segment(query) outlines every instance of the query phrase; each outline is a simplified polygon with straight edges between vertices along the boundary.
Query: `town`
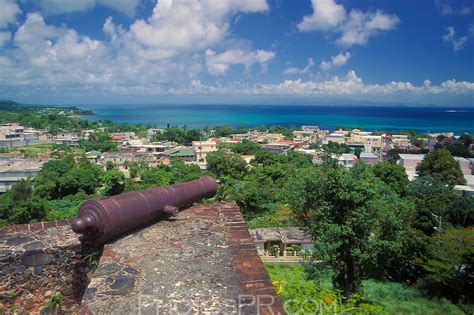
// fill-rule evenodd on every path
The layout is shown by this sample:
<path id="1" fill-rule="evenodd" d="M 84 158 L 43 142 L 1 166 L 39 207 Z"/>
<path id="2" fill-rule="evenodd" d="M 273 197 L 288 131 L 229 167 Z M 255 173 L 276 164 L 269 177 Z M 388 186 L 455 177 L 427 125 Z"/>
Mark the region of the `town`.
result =
<path id="1" fill-rule="evenodd" d="M 169 165 L 174 159 L 183 161 L 187 164 L 196 165 L 202 170 L 207 170 L 207 154 L 220 150 L 229 151 L 225 145 L 239 144 L 251 142 L 257 144 L 266 150 L 280 154 L 285 154 L 292 151 L 310 155 L 314 164 L 320 164 L 329 157 L 335 159 L 340 164 L 348 168 L 360 162 L 374 164 L 392 159 L 395 152 L 397 163 L 403 166 L 410 180 L 416 177 L 416 167 L 423 159 L 426 152 L 433 151 L 437 145 L 454 143 L 459 139 L 452 132 L 417 135 L 413 133 L 400 134 L 364 131 L 357 129 L 339 128 L 333 131 L 321 129 L 317 126 L 302 126 L 293 130 L 284 128 L 286 133 L 250 129 L 241 133 L 232 133 L 222 137 L 219 129 L 199 132 L 200 140 L 193 141 L 188 146 L 172 141 L 154 141 L 157 135 L 165 135 L 166 129 L 152 128 L 146 129 L 146 135 L 141 137 L 134 132 L 110 132 L 110 139 L 115 145 L 113 150 L 100 151 L 96 150 L 83 151 L 87 159 L 105 169 L 111 164 L 124 173 L 124 177 L 130 177 L 129 164 L 136 162 L 155 168 L 158 164 Z M 0 125 L 0 149 L 6 153 L 0 153 L 0 193 L 7 191 L 12 185 L 21 180 L 32 179 L 41 169 L 43 164 L 51 158 L 54 146 L 60 147 L 81 148 L 81 140 L 87 140 L 96 133 L 103 133 L 106 128 L 88 129 L 77 132 L 60 132 L 52 135 L 49 131 L 23 126 L 14 122 Z M 470 143 L 464 150 L 459 152 L 464 156 L 453 156 L 459 163 L 466 182 L 465 185 L 456 185 L 455 189 L 474 195 L 474 158 L 468 153 L 474 151 L 474 144 Z M 27 148 L 45 147 L 52 149 L 25 154 Z M 241 156 L 248 164 L 253 158 L 253 154 Z M 466 134 L 460 138 L 470 136 Z"/>

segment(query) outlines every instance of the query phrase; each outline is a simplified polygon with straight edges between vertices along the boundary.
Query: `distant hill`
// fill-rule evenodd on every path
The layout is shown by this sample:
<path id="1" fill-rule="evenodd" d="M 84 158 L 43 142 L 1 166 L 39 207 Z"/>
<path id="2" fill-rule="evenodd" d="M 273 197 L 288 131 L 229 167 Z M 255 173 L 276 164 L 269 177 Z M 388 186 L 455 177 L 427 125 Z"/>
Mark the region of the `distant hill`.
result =
<path id="1" fill-rule="evenodd" d="M 14 101 L 7 99 L 0 99 L 0 105 L 20 105 L 20 104 Z"/>
<path id="2" fill-rule="evenodd" d="M 75 106 L 66 106 L 44 105 L 28 104 L 20 103 L 7 99 L 0 99 L 0 111 L 11 111 L 34 112 L 40 110 L 46 110 L 61 111 L 59 110 L 72 111 L 76 115 L 84 116 L 95 115 L 95 113 L 91 110 L 82 109 Z"/>

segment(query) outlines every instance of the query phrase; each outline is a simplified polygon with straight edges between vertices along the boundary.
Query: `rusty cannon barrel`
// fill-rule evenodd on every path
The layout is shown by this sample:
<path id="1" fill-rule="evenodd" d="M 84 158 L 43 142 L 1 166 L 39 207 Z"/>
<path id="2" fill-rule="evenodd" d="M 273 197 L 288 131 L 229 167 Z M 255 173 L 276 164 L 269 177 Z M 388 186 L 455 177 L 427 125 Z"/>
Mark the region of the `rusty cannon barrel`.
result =
<path id="1" fill-rule="evenodd" d="M 130 192 L 119 195 L 89 200 L 84 202 L 81 206 L 78 213 L 78 217 L 72 220 L 71 226 L 74 232 L 85 235 L 95 244 L 105 243 L 113 237 L 135 228 L 146 224 L 152 222 L 164 214 L 175 216 L 181 208 L 188 206 L 198 201 L 203 198 L 214 196 L 217 190 L 217 185 L 215 180 L 209 176 L 204 176 L 199 179 L 183 183 L 168 186 L 151 188 L 139 191 Z"/>

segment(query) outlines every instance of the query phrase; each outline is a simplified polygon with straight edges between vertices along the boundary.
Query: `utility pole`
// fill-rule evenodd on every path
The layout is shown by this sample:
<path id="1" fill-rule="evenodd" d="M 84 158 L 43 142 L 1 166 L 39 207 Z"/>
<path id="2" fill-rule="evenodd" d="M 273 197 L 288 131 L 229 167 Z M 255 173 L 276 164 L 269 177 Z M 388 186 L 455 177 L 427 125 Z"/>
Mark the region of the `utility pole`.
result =
<path id="1" fill-rule="evenodd" d="M 442 217 L 434 214 L 431 215 L 436 219 L 436 220 L 438 224 L 438 226 L 433 228 L 435 229 L 435 230 L 440 233 L 442 232 Z"/>

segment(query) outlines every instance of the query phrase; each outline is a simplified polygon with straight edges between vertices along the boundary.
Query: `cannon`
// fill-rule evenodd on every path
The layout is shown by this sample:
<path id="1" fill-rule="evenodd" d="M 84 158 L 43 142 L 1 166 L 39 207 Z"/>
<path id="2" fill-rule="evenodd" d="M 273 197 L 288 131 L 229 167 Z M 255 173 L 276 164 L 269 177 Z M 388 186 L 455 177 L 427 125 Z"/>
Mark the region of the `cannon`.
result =
<path id="1" fill-rule="evenodd" d="M 130 192 L 119 195 L 89 200 L 85 201 L 81 206 L 78 212 L 78 217 L 73 219 L 71 223 L 71 227 L 73 231 L 79 234 L 84 234 L 92 243 L 99 244 L 104 243 L 116 236 L 133 229 L 150 223 L 165 215 L 176 216 L 181 208 L 189 206 L 203 198 L 213 197 L 217 190 L 217 183 L 211 176 L 204 176 L 199 179 L 183 183 L 168 186 L 151 188 L 139 191 Z"/>

